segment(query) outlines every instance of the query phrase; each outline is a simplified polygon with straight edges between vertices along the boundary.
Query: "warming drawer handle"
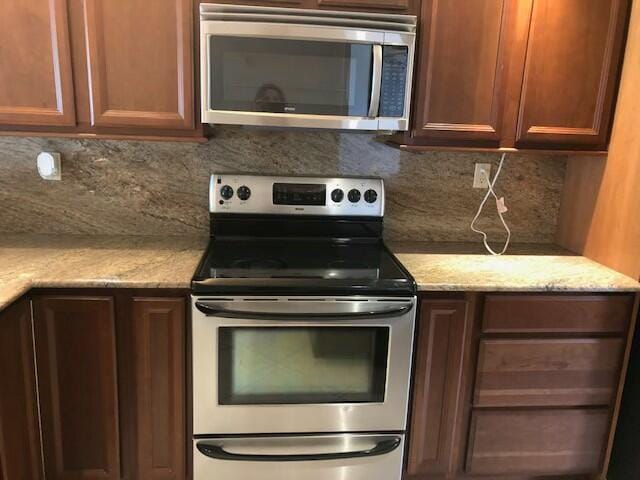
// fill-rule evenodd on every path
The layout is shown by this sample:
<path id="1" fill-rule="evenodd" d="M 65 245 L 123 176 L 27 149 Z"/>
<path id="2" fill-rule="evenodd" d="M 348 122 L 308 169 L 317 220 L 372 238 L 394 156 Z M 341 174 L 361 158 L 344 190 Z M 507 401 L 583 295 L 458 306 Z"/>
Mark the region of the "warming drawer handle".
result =
<path id="1" fill-rule="evenodd" d="M 384 318 L 401 316 L 412 310 L 413 306 L 412 304 L 403 305 L 399 307 L 395 306 L 387 309 L 356 312 L 295 312 L 262 312 L 238 310 L 229 310 L 222 307 L 201 302 L 196 302 L 196 307 L 203 313 L 209 316 L 213 316 L 225 318 L 240 319 L 275 320 L 327 319 L 378 318 Z"/>
<path id="2" fill-rule="evenodd" d="M 223 446 L 209 444 L 204 442 L 200 442 L 196 445 L 199 451 L 207 457 L 220 460 L 237 461 L 270 462 L 309 461 L 316 461 L 346 459 L 377 456 L 387 454 L 397 449 L 401 442 L 400 436 L 379 441 L 372 449 L 349 452 L 322 453 L 320 454 L 292 454 L 288 455 L 284 454 L 244 454 L 232 453 L 225 450 Z"/>

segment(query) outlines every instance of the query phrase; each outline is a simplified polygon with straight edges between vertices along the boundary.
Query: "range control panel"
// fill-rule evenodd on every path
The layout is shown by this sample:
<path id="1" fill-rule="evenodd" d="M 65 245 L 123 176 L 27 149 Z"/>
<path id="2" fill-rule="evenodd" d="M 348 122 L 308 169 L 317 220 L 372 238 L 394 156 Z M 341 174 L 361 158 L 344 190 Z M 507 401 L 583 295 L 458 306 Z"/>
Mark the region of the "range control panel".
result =
<path id="1" fill-rule="evenodd" d="M 221 213 L 276 214 L 285 215 L 294 214 L 344 216 L 369 216 L 382 217 L 384 213 L 384 187 L 383 180 L 378 178 L 338 178 L 316 177 L 289 177 L 222 174 L 213 174 L 210 181 L 210 213 Z"/>

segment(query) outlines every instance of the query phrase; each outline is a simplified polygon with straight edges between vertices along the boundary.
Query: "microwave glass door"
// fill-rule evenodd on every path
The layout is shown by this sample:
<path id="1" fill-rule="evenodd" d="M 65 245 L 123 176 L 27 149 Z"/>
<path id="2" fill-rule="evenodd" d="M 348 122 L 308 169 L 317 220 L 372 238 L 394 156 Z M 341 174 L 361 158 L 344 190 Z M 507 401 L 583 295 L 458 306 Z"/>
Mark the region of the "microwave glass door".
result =
<path id="1" fill-rule="evenodd" d="M 369 110 L 373 63 L 373 45 L 356 43 L 225 36 L 211 35 L 209 39 L 210 82 L 209 104 L 211 110 L 226 111 L 258 112 L 366 117 Z"/>
<path id="2" fill-rule="evenodd" d="M 218 402 L 222 405 L 305 404 L 338 403 L 380 403 L 384 401 L 390 336 L 388 327 L 220 327 L 218 333 Z"/>

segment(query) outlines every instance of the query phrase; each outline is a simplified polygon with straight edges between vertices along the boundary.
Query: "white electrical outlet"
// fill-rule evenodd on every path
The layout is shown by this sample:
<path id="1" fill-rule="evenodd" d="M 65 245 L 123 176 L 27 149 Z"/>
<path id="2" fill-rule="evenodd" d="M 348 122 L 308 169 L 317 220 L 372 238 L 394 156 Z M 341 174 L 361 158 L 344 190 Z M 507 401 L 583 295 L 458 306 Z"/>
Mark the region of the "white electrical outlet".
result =
<path id="1" fill-rule="evenodd" d="M 487 163 L 476 163 L 475 166 L 474 179 L 473 184 L 473 188 L 482 189 L 488 188 L 489 184 L 489 180 L 491 173 L 491 164 Z M 481 172 L 486 172 L 486 175 L 485 175 Z"/>
<path id="2" fill-rule="evenodd" d="M 42 179 L 47 180 L 54 180 L 58 181 L 61 180 L 61 155 L 57 152 L 40 152 L 37 157 L 37 170 Z"/>

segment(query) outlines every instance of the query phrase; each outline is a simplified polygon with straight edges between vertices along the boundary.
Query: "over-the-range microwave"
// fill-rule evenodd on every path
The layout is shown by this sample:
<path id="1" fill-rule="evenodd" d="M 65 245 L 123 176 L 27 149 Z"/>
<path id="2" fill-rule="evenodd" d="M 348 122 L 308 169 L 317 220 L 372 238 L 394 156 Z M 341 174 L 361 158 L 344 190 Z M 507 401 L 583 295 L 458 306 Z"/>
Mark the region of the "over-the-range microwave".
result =
<path id="1" fill-rule="evenodd" d="M 212 4 L 200 4 L 202 122 L 213 124 L 224 124 L 387 131 L 403 131 L 408 129 L 416 29 L 416 16 L 320 10 Z"/>

